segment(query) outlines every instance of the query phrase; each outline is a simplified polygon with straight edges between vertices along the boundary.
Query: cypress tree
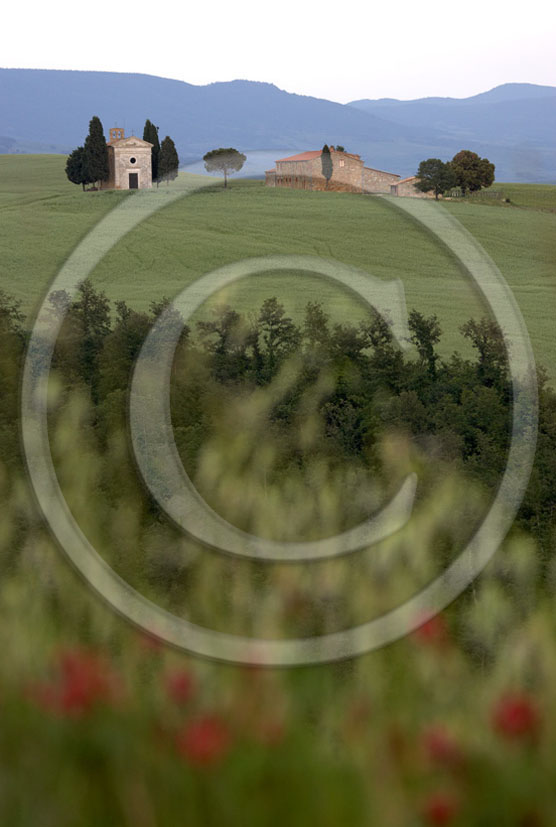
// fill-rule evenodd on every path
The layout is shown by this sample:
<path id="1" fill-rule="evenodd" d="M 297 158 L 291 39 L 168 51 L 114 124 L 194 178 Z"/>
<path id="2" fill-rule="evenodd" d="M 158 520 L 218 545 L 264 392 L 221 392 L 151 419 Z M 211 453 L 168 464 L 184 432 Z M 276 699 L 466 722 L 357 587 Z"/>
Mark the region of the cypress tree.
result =
<path id="1" fill-rule="evenodd" d="M 109 175 L 108 160 L 108 151 L 101 121 L 97 116 L 93 116 L 89 125 L 89 133 L 85 141 L 84 148 L 84 166 L 91 182 L 99 182 L 107 180 Z"/>
<path id="2" fill-rule="evenodd" d="M 143 134 L 143 140 L 147 141 L 153 144 L 152 151 L 152 179 L 158 183 L 159 173 L 160 144 L 158 135 L 159 127 L 155 126 L 148 118 L 145 123 Z"/>
<path id="3" fill-rule="evenodd" d="M 177 177 L 179 164 L 179 158 L 173 140 L 167 135 L 162 142 L 159 159 L 158 170 L 159 178 L 168 181 L 173 180 Z"/>
<path id="4" fill-rule="evenodd" d="M 330 150 L 327 144 L 325 144 L 322 150 L 321 159 L 322 169 L 322 173 L 326 180 L 326 189 L 328 189 L 329 182 L 332 176 L 333 170 L 332 160 Z"/>
<path id="5" fill-rule="evenodd" d="M 87 170 L 85 166 L 84 147 L 78 147 L 70 153 L 67 159 L 65 170 L 69 181 L 75 184 L 82 184 L 83 191 L 85 188 L 85 184 L 90 183 L 90 181 Z"/>

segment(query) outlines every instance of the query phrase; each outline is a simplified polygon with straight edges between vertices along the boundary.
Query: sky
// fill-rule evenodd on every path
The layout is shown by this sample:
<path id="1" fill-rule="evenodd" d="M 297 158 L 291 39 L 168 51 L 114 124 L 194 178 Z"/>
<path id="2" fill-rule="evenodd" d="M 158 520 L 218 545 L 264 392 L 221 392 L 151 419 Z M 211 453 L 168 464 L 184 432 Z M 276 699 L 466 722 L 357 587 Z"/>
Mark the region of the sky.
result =
<path id="1" fill-rule="evenodd" d="M 506 82 L 525 82 L 556 86 L 556 62 L 554 52 L 556 29 L 556 5 L 543 0 L 529 0 L 528 4 L 487 0 L 405 2 L 390 0 L 381 4 L 288 0 L 268 5 L 250 0 L 189 4 L 182 2 L 77 3 L 73 0 L 32 1 L 24 3 L 11 2 L 3 7 L 0 41 L 0 63 L 7 68 L 73 69 L 147 73 L 200 85 L 237 78 L 270 82 L 287 91 L 346 103 L 354 99 L 390 97 L 405 99 L 428 96 L 467 97 Z"/>

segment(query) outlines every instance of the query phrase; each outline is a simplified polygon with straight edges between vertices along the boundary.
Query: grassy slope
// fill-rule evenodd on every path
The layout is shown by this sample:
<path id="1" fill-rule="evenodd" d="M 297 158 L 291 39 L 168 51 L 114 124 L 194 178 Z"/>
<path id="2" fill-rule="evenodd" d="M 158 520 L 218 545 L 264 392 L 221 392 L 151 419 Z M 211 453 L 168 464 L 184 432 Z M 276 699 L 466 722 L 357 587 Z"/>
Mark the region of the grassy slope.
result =
<path id="1" fill-rule="evenodd" d="M 507 207 L 512 205 L 517 207 L 556 212 L 556 186 L 541 184 L 495 183 L 489 189 L 481 191 L 471 196 L 475 199 Z M 489 197 L 491 191 L 501 194 L 500 199 Z M 510 204 L 503 202 L 505 198 L 510 198 Z"/>
<path id="2" fill-rule="evenodd" d="M 403 278 L 408 307 L 438 314 L 443 324 L 445 353 L 463 344 L 457 328 L 467 317 L 485 312 L 474 292 L 452 260 L 428 237 L 380 199 L 347 194 L 313 193 L 265 189 L 260 182 L 233 183 L 229 192 L 216 187 L 183 199 L 152 216 L 121 241 L 95 270 L 95 279 L 112 298 L 124 298 L 134 307 L 146 308 L 152 299 L 173 294 L 198 276 L 220 265 L 244 258 L 275 253 L 304 253 L 336 259 L 362 268 L 381 278 Z M 115 192 L 85 194 L 65 180 L 60 156 L 0 156 L 0 248 L 2 255 L 0 286 L 22 299 L 29 312 L 77 241 L 109 210 L 129 195 Z M 548 366 L 554 379 L 553 315 L 556 304 L 556 215 L 547 210 L 556 200 L 556 188 L 528 185 L 502 185 L 517 206 L 494 210 L 484 203 L 454 202 L 445 205 L 481 242 L 496 261 L 514 291 L 529 328 L 538 360 Z M 242 280 L 225 298 L 246 310 L 255 309 L 266 296 L 277 294 L 297 318 L 307 300 L 323 300 L 336 320 L 358 318 L 363 311 L 359 303 L 340 288 L 321 279 L 285 273 Z"/>
<path id="3" fill-rule="evenodd" d="M 496 262 L 511 288 L 525 319 L 534 348 L 537 361 L 546 367 L 553 382 L 556 381 L 556 349 L 554 335 L 554 320 L 556 313 L 556 214 L 537 210 L 532 207 L 503 210 L 495 210 L 487 206 L 453 202 L 446 206 L 480 242 Z M 531 192 L 526 192 L 522 199 L 534 203 Z M 556 187 L 553 187 L 554 195 L 556 202 Z M 522 185 L 509 185 L 516 188 Z"/>

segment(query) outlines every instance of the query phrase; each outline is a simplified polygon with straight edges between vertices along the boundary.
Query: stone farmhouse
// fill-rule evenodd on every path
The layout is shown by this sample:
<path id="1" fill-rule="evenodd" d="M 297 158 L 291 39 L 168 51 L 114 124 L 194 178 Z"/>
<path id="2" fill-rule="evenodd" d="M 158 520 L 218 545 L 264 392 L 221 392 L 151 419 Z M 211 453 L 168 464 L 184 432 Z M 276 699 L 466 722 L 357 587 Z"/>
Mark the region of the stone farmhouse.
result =
<path id="1" fill-rule="evenodd" d="M 423 198 L 434 198 L 434 192 L 422 192 L 416 189 L 415 184 L 417 180 L 417 176 L 412 176 L 401 180 L 396 183 L 391 185 L 390 190 L 390 195 Z"/>
<path id="2" fill-rule="evenodd" d="M 265 172 L 266 185 L 273 187 L 285 187 L 298 189 L 377 193 L 399 195 L 422 195 L 413 187 L 414 177 L 401 180 L 399 175 L 367 167 L 359 155 L 338 150 L 331 146 L 332 176 L 327 187 L 325 178 L 322 173 L 322 150 L 309 151 L 277 160 L 276 167 Z"/>
<path id="3" fill-rule="evenodd" d="M 123 129 L 115 127 L 110 129 L 110 139 L 107 143 L 108 152 L 109 176 L 107 180 L 102 183 L 101 189 L 145 189 L 152 188 L 152 144 L 134 136 L 125 137 Z"/>

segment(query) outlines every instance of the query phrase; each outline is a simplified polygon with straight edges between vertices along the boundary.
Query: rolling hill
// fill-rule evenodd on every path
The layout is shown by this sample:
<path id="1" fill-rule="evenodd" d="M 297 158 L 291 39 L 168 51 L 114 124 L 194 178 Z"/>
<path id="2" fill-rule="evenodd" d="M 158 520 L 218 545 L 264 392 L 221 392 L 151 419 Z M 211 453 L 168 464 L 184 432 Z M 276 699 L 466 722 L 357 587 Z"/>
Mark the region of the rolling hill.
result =
<path id="1" fill-rule="evenodd" d="M 206 187 L 207 177 L 195 178 L 185 171 L 162 192 L 185 191 L 186 183 L 204 188 L 193 195 L 172 201 L 122 238 L 95 269 L 93 277 L 112 300 L 122 299 L 141 311 L 163 296 L 173 296 L 193 279 L 229 262 L 276 253 L 317 255 L 367 270 L 379 278 L 402 278 L 408 308 L 438 314 L 444 332 L 443 353 L 447 356 L 465 343 L 458 329 L 467 318 L 478 318 L 485 313 L 484 305 L 449 253 L 394 209 L 386 197 L 267 188 L 259 181 L 234 181 L 225 191 L 221 183 Z M 64 158 L 58 155 L 0 155 L 0 289 L 22 301 L 24 312 L 32 314 L 40 296 L 81 238 L 118 204 L 138 194 L 127 191 L 83 192 L 63 175 Z M 539 363 L 546 366 L 552 383 L 556 383 L 554 335 L 556 228 L 556 186 L 506 184 L 497 186 L 510 200 L 455 199 L 437 206 L 453 214 L 485 248 L 502 271 L 525 318 Z M 229 292 L 227 300 L 243 311 L 254 311 L 268 296 L 277 295 L 296 320 L 307 301 L 320 300 L 336 321 L 361 319 L 361 306 L 347 291 L 339 291 L 321 279 L 295 275 L 270 274 L 241 280 Z"/>
<path id="2" fill-rule="evenodd" d="M 256 152 L 249 167 L 251 175 L 261 174 L 271 159 L 293 151 L 339 143 L 362 155 L 368 165 L 407 175 L 413 174 L 420 160 L 427 157 L 448 158 L 465 146 L 494 161 L 499 180 L 556 182 L 556 88 L 512 83 L 467 99 L 431 98 L 414 101 L 364 100 L 345 105 L 311 97 L 287 93 L 271 84 L 240 80 L 198 87 L 181 81 L 137 74 L 18 69 L 0 69 L 0 153 L 43 152 L 66 153 L 83 141 L 91 115 L 98 114 L 105 126 L 122 125 L 128 133 L 140 134 L 147 116 L 160 126 L 162 136 L 168 133 L 174 138 L 183 164 L 194 163 L 210 148 L 233 145 L 247 153 Z"/>

